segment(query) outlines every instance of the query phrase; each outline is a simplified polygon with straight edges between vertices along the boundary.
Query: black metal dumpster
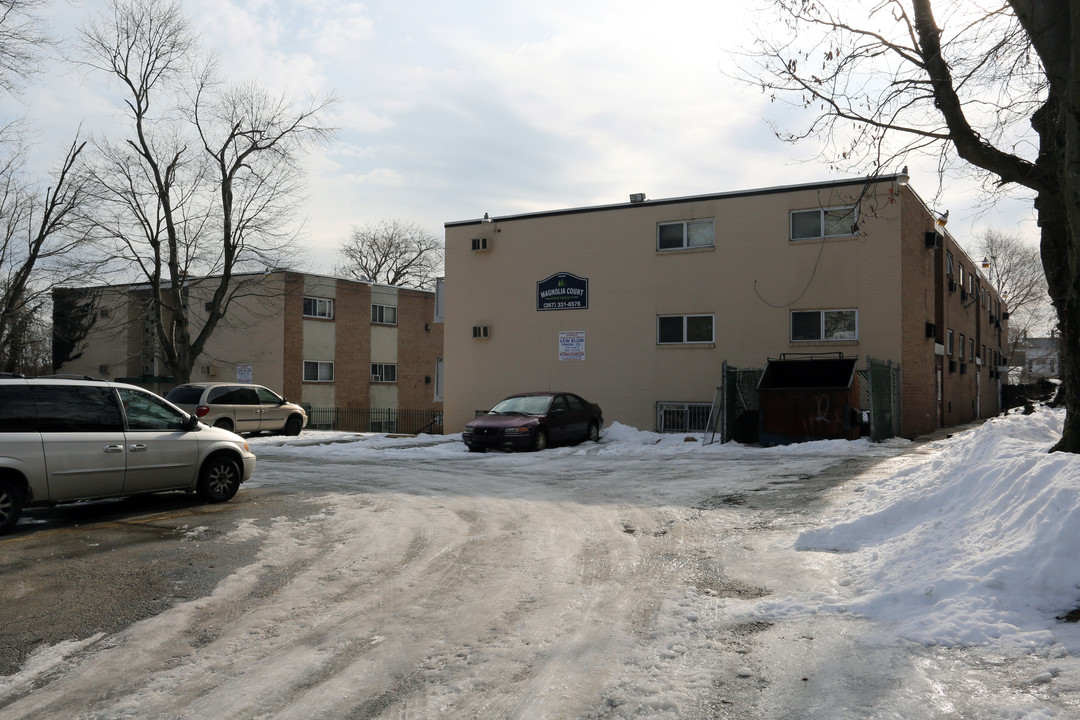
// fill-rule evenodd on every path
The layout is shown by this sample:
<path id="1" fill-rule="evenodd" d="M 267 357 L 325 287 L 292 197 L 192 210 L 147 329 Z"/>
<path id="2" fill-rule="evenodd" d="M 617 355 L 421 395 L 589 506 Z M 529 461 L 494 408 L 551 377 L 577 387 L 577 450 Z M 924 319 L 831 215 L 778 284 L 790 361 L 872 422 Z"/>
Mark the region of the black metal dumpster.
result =
<path id="1" fill-rule="evenodd" d="M 782 355 L 779 359 L 769 359 L 758 386 L 761 419 L 760 444 L 773 445 L 824 439 L 859 439 L 861 418 L 856 357 L 845 357 L 838 353 L 830 356 L 811 355 L 805 356 Z"/>

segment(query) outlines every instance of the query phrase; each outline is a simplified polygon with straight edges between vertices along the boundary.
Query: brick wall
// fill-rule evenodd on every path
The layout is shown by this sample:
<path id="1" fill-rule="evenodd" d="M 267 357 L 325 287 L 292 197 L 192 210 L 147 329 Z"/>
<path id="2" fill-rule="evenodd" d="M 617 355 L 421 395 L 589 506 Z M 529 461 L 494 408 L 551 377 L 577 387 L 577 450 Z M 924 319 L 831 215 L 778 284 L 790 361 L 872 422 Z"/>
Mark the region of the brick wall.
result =
<path id="1" fill-rule="evenodd" d="M 286 273 L 284 279 L 284 293 L 282 310 L 284 331 L 283 346 L 283 385 L 280 392 L 287 398 L 302 398 L 303 358 L 303 306 L 304 284 L 303 276 L 295 273 Z"/>
<path id="2" fill-rule="evenodd" d="M 435 297 L 432 293 L 401 289 L 398 295 L 398 400 L 399 408 L 414 410 L 431 410 L 442 409 L 442 402 L 434 402 L 436 359 L 442 355 L 443 324 L 433 322 Z"/>
<path id="3" fill-rule="evenodd" d="M 366 408 L 370 406 L 369 397 L 371 350 L 371 290 L 368 284 L 338 279 L 335 290 L 335 398 L 337 407 Z"/>
<path id="4" fill-rule="evenodd" d="M 907 187 L 900 192 L 903 205 L 901 216 L 902 271 L 901 310 L 902 337 L 901 342 L 902 401 L 901 433 L 908 438 L 935 430 L 938 422 L 935 358 L 935 337 L 926 337 L 926 324 L 936 322 L 935 279 L 938 275 L 935 249 L 926 247 L 926 232 L 934 232 L 934 219 Z"/>

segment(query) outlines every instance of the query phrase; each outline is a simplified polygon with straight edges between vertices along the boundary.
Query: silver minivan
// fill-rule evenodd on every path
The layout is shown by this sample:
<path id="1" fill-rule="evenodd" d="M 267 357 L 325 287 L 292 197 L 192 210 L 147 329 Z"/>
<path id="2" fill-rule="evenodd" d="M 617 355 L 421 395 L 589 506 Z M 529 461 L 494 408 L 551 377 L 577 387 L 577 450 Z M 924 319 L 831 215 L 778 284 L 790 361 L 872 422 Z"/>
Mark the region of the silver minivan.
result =
<path id="1" fill-rule="evenodd" d="M 196 416 L 204 423 L 239 433 L 251 433 L 266 432 L 297 436 L 308 422 L 307 414 L 301 406 L 291 402 L 264 386 L 240 383 L 208 382 L 179 385 L 169 392 L 166 398 L 181 409 Z"/>
<path id="2" fill-rule="evenodd" d="M 208 427 L 164 399 L 136 386 L 97 380 L 58 378 L 0 378 L 0 534 L 13 528 L 23 508 L 75 501 L 174 490 L 194 492 L 210 503 L 230 500 L 253 472 L 255 459 L 243 438 L 219 428 Z"/>

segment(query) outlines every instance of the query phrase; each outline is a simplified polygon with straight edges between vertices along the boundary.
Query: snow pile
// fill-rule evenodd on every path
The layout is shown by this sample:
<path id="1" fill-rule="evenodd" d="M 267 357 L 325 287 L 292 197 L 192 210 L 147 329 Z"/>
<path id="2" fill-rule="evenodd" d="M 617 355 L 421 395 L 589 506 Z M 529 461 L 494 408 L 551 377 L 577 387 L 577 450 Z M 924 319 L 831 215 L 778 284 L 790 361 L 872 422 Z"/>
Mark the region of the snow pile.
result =
<path id="1" fill-rule="evenodd" d="M 926 644 L 959 645 L 995 643 L 1025 646 L 1049 646 L 1076 628 L 1060 626 L 1055 634 L 1048 630 L 1057 618 L 1080 605 L 1080 456 L 1046 452 L 1061 434 L 1064 412 L 1045 410 L 1031 416 L 1013 415 L 991 420 L 979 428 L 928 447 L 932 458 L 890 477 L 857 488 L 831 526 L 802 533 L 795 544 L 798 549 L 849 553 L 848 576 L 839 581 L 854 596 L 824 599 L 817 610 L 847 611 L 889 624 L 900 637 Z M 788 603 L 765 608 L 773 614 L 812 609 Z"/>

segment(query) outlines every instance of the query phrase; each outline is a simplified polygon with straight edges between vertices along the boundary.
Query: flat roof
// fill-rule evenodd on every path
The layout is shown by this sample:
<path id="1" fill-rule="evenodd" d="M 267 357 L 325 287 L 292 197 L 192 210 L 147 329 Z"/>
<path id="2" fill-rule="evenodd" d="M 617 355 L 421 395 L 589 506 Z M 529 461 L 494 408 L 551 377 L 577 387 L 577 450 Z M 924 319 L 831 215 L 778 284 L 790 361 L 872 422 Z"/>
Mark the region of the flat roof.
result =
<path id="1" fill-rule="evenodd" d="M 491 221 L 504 222 L 523 219 L 569 215 L 629 208 L 737 198 L 743 197 L 858 185 L 867 185 L 895 181 L 900 174 L 859 177 L 833 181 L 781 186 L 661 199 L 647 199 L 637 203 L 631 201 L 602 205 L 489 217 Z M 451 221 L 444 223 L 444 228 L 475 225 L 482 223 L 482 218 L 473 220 Z"/>

